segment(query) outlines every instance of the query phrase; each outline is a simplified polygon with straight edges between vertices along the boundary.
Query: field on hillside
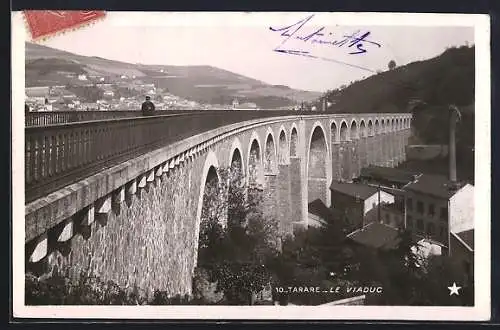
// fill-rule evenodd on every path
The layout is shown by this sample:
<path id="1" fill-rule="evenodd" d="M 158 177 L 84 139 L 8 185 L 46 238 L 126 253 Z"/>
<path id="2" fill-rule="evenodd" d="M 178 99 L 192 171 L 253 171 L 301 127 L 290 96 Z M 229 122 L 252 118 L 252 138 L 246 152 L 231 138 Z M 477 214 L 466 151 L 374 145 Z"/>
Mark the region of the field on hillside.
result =
<path id="1" fill-rule="evenodd" d="M 190 100 L 202 103 L 221 104 L 231 104 L 234 98 L 238 98 L 240 103 L 251 102 L 255 103 L 262 108 L 275 108 L 292 105 L 304 101 L 310 101 L 319 97 L 320 93 L 293 89 L 282 85 L 272 85 L 249 77 L 211 66 L 183 66 L 134 64 L 111 60 L 93 56 L 83 56 L 31 43 L 26 43 L 26 87 L 39 86 L 62 85 L 75 82 L 68 78 L 68 73 L 80 74 L 85 73 L 107 78 L 106 82 L 117 82 L 122 75 L 135 78 L 147 83 L 154 83 L 158 87 L 164 88 L 174 95 Z"/>

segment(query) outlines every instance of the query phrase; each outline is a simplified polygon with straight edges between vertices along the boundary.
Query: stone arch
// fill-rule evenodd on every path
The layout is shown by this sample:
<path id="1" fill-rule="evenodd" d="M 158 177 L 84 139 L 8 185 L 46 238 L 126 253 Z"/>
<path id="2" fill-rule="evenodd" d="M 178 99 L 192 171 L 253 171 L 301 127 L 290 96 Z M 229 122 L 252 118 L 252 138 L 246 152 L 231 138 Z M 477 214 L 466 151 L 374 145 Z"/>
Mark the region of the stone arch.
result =
<path id="1" fill-rule="evenodd" d="M 395 119 L 393 117 L 391 120 L 391 132 L 395 131 L 396 129 L 395 123 Z"/>
<path id="2" fill-rule="evenodd" d="M 291 129 L 290 138 L 290 157 L 298 157 L 298 151 L 299 143 L 297 127 L 293 124 Z"/>
<path id="3" fill-rule="evenodd" d="M 226 218 L 228 222 L 237 218 L 234 217 L 237 216 L 238 208 L 241 202 L 241 198 L 244 194 L 244 186 L 247 179 L 245 175 L 244 157 L 243 156 L 242 149 L 236 146 L 231 153 L 230 162 L 230 171 L 228 172 L 227 183 L 227 214 Z"/>
<path id="4" fill-rule="evenodd" d="M 368 131 L 368 136 L 373 136 L 375 132 L 374 131 L 374 127 L 373 123 L 371 119 L 370 120 L 369 118 L 367 127 Z"/>
<path id="5" fill-rule="evenodd" d="M 278 164 L 283 165 L 285 165 L 289 163 L 289 147 L 285 129 L 282 125 L 282 127 L 280 127 L 280 131 L 278 141 Z"/>
<path id="6" fill-rule="evenodd" d="M 260 141 L 258 135 L 254 130 L 250 139 L 248 148 L 247 161 L 247 173 L 248 183 L 251 185 L 259 185 L 263 183 L 263 164 L 262 149 Z"/>
<path id="7" fill-rule="evenodd" d="M 271 129 L 269 129 L 266 136 L 265 145 L 264 168 L 265 172 L 268 173 L 275 173 L 277 170 L 277 155 L 275 142 L 274 135 Z"/>
<path id="8" fill-rule="evenodd" d="M 340 141 L 348 141 L 349 139 L 349 132 L 347 124 L 345 121 L 343 121 L 341 122 L 340 131 Z"/>
<path id="9" fill-rule="evenodd" d="M 383 118 L 380 120 L 380 124 L 379 131 L 381 133 L 385 133 L 385 118 Z"/>
<path id="10" fill-rule="evenodd" d="M 242 174 L 245 173 L 246 166 L 243 155 L 243 149 L 240 141 L 238 137 L 235 137 L 232 143 L 228 165 L 229 165 L 232 170 L 238 162 L 239 162 L 239 170 L 240 168 Z"/>
<path id="11" fill-rule="evenodd" d="M 357 123 L 354 119 L 351 121 L 350 130 L 350 138 L 351 140 L 358 139 L 359 137 L 359 133 Z"/>
<path id="12" fill-rule="evenodd" d="M 361 119 L 360 124 L 359 133 L 360 137 L 364 137 L 363 138 L 368 136 L 367 128 L 364 119 Z"/>
<path id="13" fill-rule="evenodd" d="M 237 148 L 235 148 L 231 154 L 230 165 L 231 172 L 235 173 L 238 172 L 241 174 L 245 173 L 244 170 L 244 163 L 242 154 L 241 149 Z"/>
<path id="14" fill-rule="evenodd" d="M 308 148 L 307 167 L 308 189 L 308 202 L 318 199 L 320 199 L 328 206 L 329 202 L 328 183 L 331 178 L 331 167 L 329 153 L 329 147 L 327 141 L 327 136 L 323 127 L 318 121 L 313 126 L 310 134 Z"/>
<path id="15" fill-rule="evenodd" d="M 331 126 L 331 143 L 335 143 L 339 142 L 339 136 L 337 123 L 334 121 L 332 121 Z"/>
<path id="16" fill-rule="evenodd" d="M 209 182 L 214 179 L 214 173 L 218 182 L 220 179 L 219 174 L 217 170 L 219 166 L 218 160 L 216 155 L 211 149 L 207 154 L 201 176 L 200 180 L 200 186 L 198 195 L 198 199 L 196 216 L 195 235 L 194 239 L 195 239 L 194 265 L 198 264 L 197 261 L 198 244 L 200 232 L 200 226 L 203 206 L 203 202 L 205 194 L 205 187 L 207 186 L 207 182 Z"/>
<path id="17" fill-rule="evenodd" d="M 206 176 L 205 185 L 206 185 L 211 182 L 215 182 L 218 183 L 220 178 L 219 179 L 219 174 L 216 167 L 213 165 L 212 164 L 209 168 L 209 169 Z"/>

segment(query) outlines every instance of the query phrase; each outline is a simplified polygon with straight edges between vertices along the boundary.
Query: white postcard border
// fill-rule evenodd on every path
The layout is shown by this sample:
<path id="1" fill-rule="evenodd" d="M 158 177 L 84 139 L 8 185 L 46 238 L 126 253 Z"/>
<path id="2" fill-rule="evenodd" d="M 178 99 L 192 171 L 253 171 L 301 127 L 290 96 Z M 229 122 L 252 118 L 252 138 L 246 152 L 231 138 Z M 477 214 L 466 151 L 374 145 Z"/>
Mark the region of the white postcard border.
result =
<path id="1" fill-rule="evenodd" d="M 491 311 L 490 279 L 490 242 L 491 200 L 490 185 L 491 177 L 490 132 L 491 128 L 490 117 L 491 108 L 490 85 L 490 20 L 488 15 L 466 14 L 419 14 L 397 13 L 330 13 L 342 24 L 348 25 L 354 21 L 368 25 L 471 26 L 475 27 L 476 75 L 475 104 L 475 286 L 475 307 L 418 307 L 396 306 L 333 306 L 329 307 L 299 306 L 240 306 L 236 307 L 214 306 L 41 306 L 24 306 L 24 204 L 24 98 L 25 76 L 25 40 L 27 40 L 27 31 L 21 12 L 12 12 L 12 201 L 12 223 L 13 245 L 12 249 L 13 273 L 13 316 L 27 318 L 160 319 L 233 319 L 348 320 L 454 320 L 458 321 L 489 320 Z M 172 19 L 161 19 L 168 24 L 181 20 L 185 23 L 190 14 L 208 24 L 220 24 L 220 15 L 230 15 L 230 22 L 236 24 L 245 21 L 262 22 L 262 16 L 273 18 L 273 23 L 282 16 L 298 13 L 194 13 L 169 13 Z M 166 13 L 151 13 L 152 17 L 148 24 L 159 23 L 157 17 Z M 117 22 L 121 24 L 127 23 L 118 17 Z M 132 13 L 124 13 L 124 18 Z"/>

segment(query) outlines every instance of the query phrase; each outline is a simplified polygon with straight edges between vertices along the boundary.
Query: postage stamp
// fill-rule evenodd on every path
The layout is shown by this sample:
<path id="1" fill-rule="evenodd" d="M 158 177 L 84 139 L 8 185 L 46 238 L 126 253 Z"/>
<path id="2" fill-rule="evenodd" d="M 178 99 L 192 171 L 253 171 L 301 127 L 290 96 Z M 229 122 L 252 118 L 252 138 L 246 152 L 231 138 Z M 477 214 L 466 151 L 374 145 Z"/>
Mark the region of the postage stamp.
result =
<path id="1" fill-rule="evenodd" d="M 77 28 L 94 21 L 105 16 L 105 11 L 75 11 L 53 10 L 29 10 L 24 12 L 27 24 L 31 33 L 31 35 L 34 40 Z"/>
<path id="2" fill-rule="evenodd" d="M 351 320 L 488 320 L 490 313 L 490 83 L 489 17 L 485 15 L 449 14 L 367 13 L 109 12 L 98 23 L 63 34 L 55 33 L 104 16 L 103 12 L 13 12 L 13 125 L 13 309 L 15 317 L 38 318 L 228 319 Z M 48 35 L 53 37 L 34 43 L 32 39 Z"/>

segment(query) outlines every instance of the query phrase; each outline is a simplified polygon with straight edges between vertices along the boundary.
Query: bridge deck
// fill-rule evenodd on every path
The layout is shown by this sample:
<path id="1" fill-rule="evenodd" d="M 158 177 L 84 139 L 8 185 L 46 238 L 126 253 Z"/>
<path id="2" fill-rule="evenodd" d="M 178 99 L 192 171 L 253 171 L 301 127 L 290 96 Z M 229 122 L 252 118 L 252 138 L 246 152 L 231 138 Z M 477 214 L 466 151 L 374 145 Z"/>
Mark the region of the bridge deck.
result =
<path id="1" fill-rule="evenodd" d="M 25 114 L 25 127 L 40 126 L 45 126 L 57 124 L 63 124 L 75 122 L 116 119 L 140 117 L 142 114 L 140 110 L 120 110 L 108 111 L 103 110 L 101 111 L 49 111 L 29 112 Z M 200 112 L 202 110 L 182 110 L 174 109 L 172 110 L 157 110 L 157 115 L 196 113 Z"/>
<path id="2" fill-rule="evenodd" d="M 217 111 L 182 111 L 154 116 L 87 121 L 53 125 L 25 127 L 25 195 L 27 203 L 46 195 L 56 190 L 122 162 L 163 146 L 212 129 L 246 120 L 279 116 L 300 115 L 310 115 L 312 112 L 292 112 L 288 110 L 272 111 L 234 111 L 221 110 Z"/>

